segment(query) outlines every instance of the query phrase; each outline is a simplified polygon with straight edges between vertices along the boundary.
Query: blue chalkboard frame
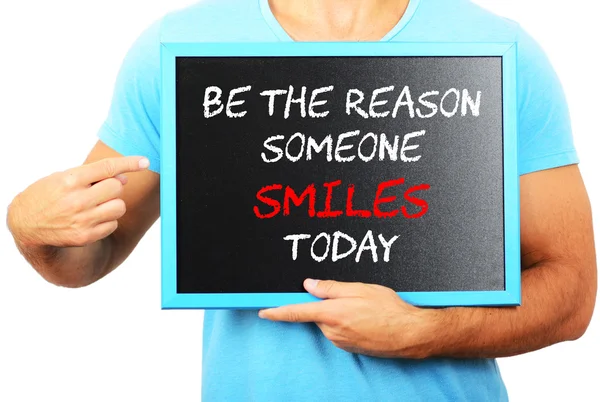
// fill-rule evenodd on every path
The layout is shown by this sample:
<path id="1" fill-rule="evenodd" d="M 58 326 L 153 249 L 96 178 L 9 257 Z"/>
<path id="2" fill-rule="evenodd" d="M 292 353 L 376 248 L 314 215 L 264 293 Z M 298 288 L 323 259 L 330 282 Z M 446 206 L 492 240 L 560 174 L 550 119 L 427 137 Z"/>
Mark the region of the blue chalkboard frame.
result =
<path id="1" fill-rule="evenodd" d="M 314 301 L 318 299 L 307 293 L 248 293 L 184 294 L 177 293 L 176 248 L 176 105 L 175 71 L 176 58 L 199 56 L 205 57 L 294 56 L 482 56 L 502 56 L 504 176 L 505 279 L 505 290 L 501 291 L 398 292 L 399 296 L 411 304 L 422 306 L 512 306 L 521 304 L 521 283 L 519 209 L 519 180 L 517 162 L 517 113 L 516 84 L 517 47 L 515 43 L 472 43 L 360 42 L 329 43 L 325 42 L 261 43 L 162 43 L 161 44 L 161 171 L 161 277 L 162 309 L 253 309 Z"/>

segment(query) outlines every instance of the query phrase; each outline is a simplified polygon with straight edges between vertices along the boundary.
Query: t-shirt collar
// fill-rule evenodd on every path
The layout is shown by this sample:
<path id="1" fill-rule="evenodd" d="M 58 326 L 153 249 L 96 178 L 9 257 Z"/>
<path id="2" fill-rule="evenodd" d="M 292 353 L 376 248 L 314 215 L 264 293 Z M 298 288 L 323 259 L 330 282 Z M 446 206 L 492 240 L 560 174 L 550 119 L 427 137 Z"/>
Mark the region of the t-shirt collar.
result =
<path id="1" fill-rule="evenodd" d="M 258 0 L 262 14 L 266 22 L 280 41 L 294 41 L 283 28 L 273 14 L 269 4 L 268 0 Z M 388 41 L 399 33 L 409 22 L 413 16 L 421 1 L 422 0 L 409 0 L 408 6 L 400 20 L 380 41 Z"/>

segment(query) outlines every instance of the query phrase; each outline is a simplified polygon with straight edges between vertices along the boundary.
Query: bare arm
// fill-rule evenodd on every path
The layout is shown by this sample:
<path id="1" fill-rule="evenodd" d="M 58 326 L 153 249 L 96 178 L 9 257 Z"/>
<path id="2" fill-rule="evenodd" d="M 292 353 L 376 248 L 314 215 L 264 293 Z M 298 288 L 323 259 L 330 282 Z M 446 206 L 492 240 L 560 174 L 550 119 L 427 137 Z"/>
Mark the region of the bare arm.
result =
<path id="1" fill-rule="evenodd" d="M 372 284 L 306 280 L 304 286 L 311 294 L 326 300 L 263 310 L 258 314 L 263 318 L 280 321 L 303 322 L 315 322 L 335 345 L 347 351 L 382 357 L 424 358 L 437 356 L 474 358 L 481 357 L 491 358 L 509 356 L 536 350 L 555 343 L 580 338 L 591 321 L 597 290 L 597 276 L 590 204 L 578 167 L 574 165 L 529 174 L 521 178 L 522 303 L 520 307 L 483 308 L 461 307 L 437 309 L 419 308 L 404 302 L 392 289 Z"/>
<path id="2" fill-rule="evenodd" d="M 80 287 L 93 283 L 110 272 L 122 263 L 159 216 L 159 174 L 145 169 L 130 168 L 127 173 L 116 175 L 111 170 L 114 166 L 97 163 L 98 169 L 104 169 L 106 178 L 87 187 L 78 185 L 77 178 L 89 173 L 89 169 L 85 171 L 80 167 L 53 174 L 34 183 L 16 197 L 8 208 L 7 223 L 19 250 L 28 261 L 46 280 L 57 285 L 69 287 Z M 98 140 L 83 164 L 90 166 L 94 163 L 109 158 L 120 158 L 120 154 Z M 100 205 L 86 205 L 95 197 L 102 197 Z M 128 162 L 136 163 L 129 157 Z"/>
<path id="3" fill-rule="evenodd" d="M 521 222 L 522 272 L 522 305 L 514 308 L 452 308 L 441 311 L 439 326 L 440 333 L 439 342 L 431 352 L 436 355 L 460 357 L 504 357 L 539 349 L 558 342 L 577 339 L 584 333 L 591 319 L 597 291 L 597 275 L 591 211 L 587 193 L 576 165 L 532 173 L 521 178 Z"/>

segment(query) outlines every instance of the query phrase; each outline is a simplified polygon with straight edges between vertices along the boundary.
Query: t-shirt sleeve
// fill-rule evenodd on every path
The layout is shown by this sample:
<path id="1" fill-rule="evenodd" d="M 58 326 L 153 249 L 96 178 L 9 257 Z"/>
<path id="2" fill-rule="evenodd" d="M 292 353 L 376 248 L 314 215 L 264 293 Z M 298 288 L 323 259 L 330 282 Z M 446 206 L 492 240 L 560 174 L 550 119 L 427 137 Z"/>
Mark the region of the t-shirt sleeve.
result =
<path id="1" fill-rule="evenodd" d="M 518 36 L 518 71 L 517 75 L 518 85 L 518 153 L 519 171 L 521 175 L 541 170 L 572 164 L 579 162 L 573 141 L 569 111 L 562 85 L 546 54 L 540 46 L 527 32 L 520 30 Z"/>
<path id="2" fill-rule="evenodd" d="M 124 156 L 135 155 L 146 156 L 150 162 L 149 170 L 160 172 L 160 19 L 147 28 L 137 39 L 128 51 L 121 65 L 115 84 L 111 103 L 107 117 L 97 133 L 97 137 L 107 145 Z"/>

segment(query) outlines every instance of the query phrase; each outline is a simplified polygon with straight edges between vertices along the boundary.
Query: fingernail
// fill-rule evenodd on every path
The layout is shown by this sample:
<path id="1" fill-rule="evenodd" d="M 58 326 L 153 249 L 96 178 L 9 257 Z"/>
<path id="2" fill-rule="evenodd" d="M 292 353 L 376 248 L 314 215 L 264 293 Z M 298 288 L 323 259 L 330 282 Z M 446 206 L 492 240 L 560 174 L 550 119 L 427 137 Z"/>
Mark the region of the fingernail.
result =
<path id="1" fill-rule="evenodd" d="M 114 177 L 117 179 L 124 185 L 127 183 L 127 176 L 123 174 L 119 174 Z"/>
<path id="2" fill-rule="evenodd" d="M 258 314 L 259 317 L 261 318 L 265 318 L 265 314 L 263 310 L 260 310 Z"/>
<path id="3" fill-rule="evenodd" d="M 308 278 L 305 283 L 306 283 L 306 287 L 312 289 L 316 288 L 319 281 L 319 280 Z"/>
<path id="4" fill-rule="evenodd" d="M 147 158 L 143 158 L 139 160 L 139 167 L 143 169 L 148 168 L 150 164 L 150 162 Z"/>

